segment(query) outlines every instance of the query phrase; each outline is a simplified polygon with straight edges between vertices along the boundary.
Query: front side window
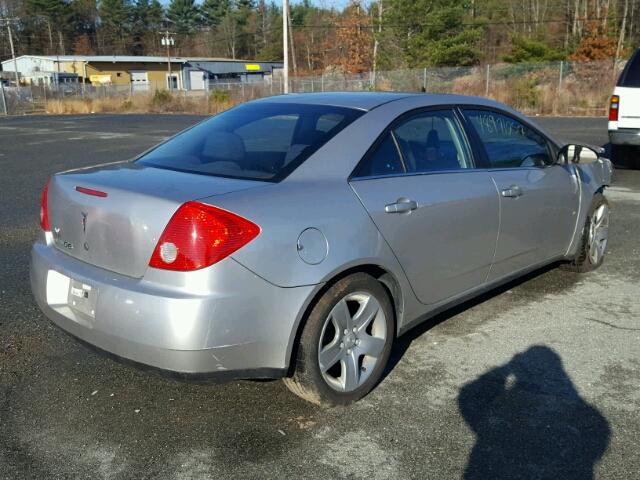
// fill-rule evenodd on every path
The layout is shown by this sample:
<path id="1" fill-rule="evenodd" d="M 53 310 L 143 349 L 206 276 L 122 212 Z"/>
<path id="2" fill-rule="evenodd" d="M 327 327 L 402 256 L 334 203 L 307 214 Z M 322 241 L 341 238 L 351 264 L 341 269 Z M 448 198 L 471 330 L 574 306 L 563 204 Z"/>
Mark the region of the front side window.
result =
<path id="1" fill-rule="evenodd" d="M 139 163 L 150 166 L 194 173 L 257 180 L 277 181 L 284 178 L 333 137 L 362 114 L 360 110 L 331 106 L 282 103 L 257 102 L 245 104 L 222 113 L 182 133 L 138 159 Z"/>
<path id="2" fill-rule="evenodd" d="M 472 168 L 470 155 L 460 127 L 452 111 L 447 110 L 424 112 L 411 117 L 393 129 L 408 172 L 415 173 Z"/>
<path id="3" fill-rule="evenodd" d="M 551 156 L 547 142 L 544 137 L 522 123 L 506 115 L 486 110 L 465 110 L 465 115 L 477 133 L 483 145 L 491 168 L 543 167 L 554 163 Z"/>

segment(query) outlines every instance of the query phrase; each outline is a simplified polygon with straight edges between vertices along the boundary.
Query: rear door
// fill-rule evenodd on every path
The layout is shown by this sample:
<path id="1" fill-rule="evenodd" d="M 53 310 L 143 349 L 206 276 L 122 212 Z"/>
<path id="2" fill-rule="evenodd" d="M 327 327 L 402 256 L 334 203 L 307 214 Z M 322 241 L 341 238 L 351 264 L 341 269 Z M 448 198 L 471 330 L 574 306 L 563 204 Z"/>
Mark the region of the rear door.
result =
<path id="1" fill-rule="evenodd" d="M 431 304 L 439 302 L 466 291 L 485 282 L 493 258 L 498 230 L 499 210 L 497 192 L 487 171 L 475 170 L 472 156 L 458 117 L 450 108 L 423 111 L 406 116 L 393 124 L 386 134 L 382 136 L 354 173 L 351 185 L 401 264 L 417 297 L 422 303 Z"/>
<path id="2" fill-rule="evenodd" d="M 494 263 L 489 280 L 496 279 L 565 253 L 574 234 L 579 204 L 579 186 L 573 166 L 555 163 L 555 154 L 549 141 L 532 127 L 505 113 L 489 109 L 464 109 L 467 124 L 485 152 L 490 167 L 489 172 L 500 194 L 501 224 Z"/>

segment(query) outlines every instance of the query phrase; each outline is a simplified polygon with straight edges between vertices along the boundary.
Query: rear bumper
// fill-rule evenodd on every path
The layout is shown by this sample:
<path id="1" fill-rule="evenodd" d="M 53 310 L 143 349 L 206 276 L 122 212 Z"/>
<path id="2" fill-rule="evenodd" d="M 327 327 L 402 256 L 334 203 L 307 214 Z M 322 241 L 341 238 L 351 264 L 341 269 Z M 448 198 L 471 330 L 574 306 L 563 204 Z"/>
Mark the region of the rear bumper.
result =
<path id="1" fill-rule="evenodd" d="M 609 135 L 610 143 L 614 145 L 640 146 L 640 129 L 621 129 L 619 130 L 609 130 Z"/>
<path id="2" fill-rule="evenodd" d="M 220 379 L 277 377 L 287 369 L 294 331 L 314 287 L 279 288 L 258 277 L 229 257 L 210 268 L 187 274 L 151 270 L 143 279 L 132 279 L 83 263 L 59 251 L 45 242 L 39 241 L 33 246 L 30 275 L 33 294 L 42 312 L 58 326 L 73 336 L 118 358 L 186 378 L 216 377 Z M 94 315 L 83 313 L 70 305 L 69 284 L 68 278 L 90 285 L 96 296 Z M 171 282 L 158 282 L 170 278 Z"/>

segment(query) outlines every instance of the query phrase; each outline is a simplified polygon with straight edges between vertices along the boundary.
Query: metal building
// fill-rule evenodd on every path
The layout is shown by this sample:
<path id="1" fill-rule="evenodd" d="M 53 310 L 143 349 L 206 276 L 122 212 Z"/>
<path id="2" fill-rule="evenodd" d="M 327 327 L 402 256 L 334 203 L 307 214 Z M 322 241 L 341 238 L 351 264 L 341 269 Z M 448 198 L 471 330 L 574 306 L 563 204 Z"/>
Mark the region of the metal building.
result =
<path id="1" fill-rule="evenodd" d="M 275 69 L 282 69 L 282 62 L 258 62 L 218 58 L 171 57 L 170 66 L 167 57 L 153 56 L 85 56 L 81 55 L 57 56 L 24 55 L 15 59 L 22 82 L 26 84 L 57 85 L 62 77 L 68 82 L 68 74 L 77 75 L 78 81 L 82 83 L 121 85 L 128 85 L 137 90 L 160 89 L 183 89 L 204 90 L 216 83 L 227 83 L 261 81 L 266 77 L 270 77 Z M 2 61 L 2 70 L 8 72 L 16 71 L 12 59 Z"/>

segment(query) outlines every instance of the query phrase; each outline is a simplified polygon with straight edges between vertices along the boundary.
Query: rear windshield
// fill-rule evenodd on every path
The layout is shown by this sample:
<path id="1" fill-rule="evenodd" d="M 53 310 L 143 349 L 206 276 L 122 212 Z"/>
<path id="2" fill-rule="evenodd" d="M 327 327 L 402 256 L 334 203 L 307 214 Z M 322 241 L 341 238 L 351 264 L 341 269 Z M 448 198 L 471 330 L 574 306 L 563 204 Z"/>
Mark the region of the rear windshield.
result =
<path id="1" fill-rule="evenodd" d="M 215 116 L 180 134 L 141 157 L 138 162 L 150 166 L 194 173 L 255 180 L 278 181 L 287 176 L 306 159 L 340 131 L 365 112 L 359 110 L 322 105 L 264 103 L 260 102 L 242 105 Z"/>
<path id="2" fill-rule="evenodd" d="M 618 86 L 625 87 L 640 87 L 640 50 L 637 50 L 627 63 L 618 81 Z"/>

